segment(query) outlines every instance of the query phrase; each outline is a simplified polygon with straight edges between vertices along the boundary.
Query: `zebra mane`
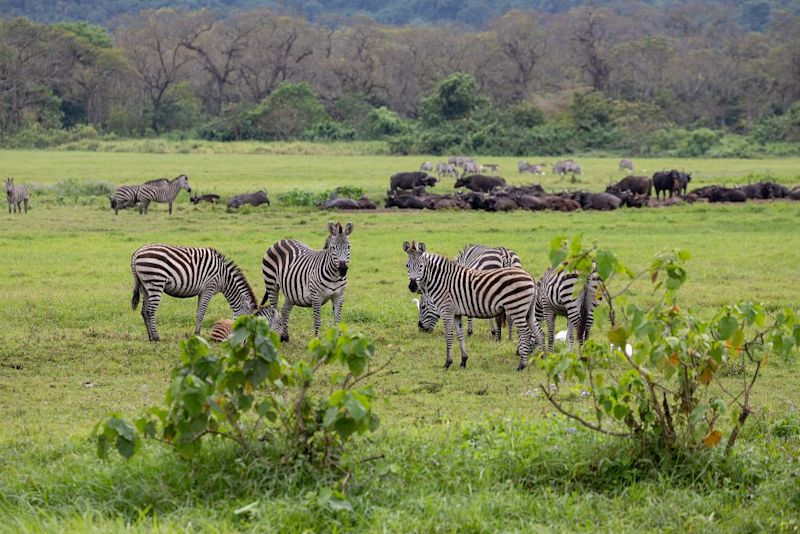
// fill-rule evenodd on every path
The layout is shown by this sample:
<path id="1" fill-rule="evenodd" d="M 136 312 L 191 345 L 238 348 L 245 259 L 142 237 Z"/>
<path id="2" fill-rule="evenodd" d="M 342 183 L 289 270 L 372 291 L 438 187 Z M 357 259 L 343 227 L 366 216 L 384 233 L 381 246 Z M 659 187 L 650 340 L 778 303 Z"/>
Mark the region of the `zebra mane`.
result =
<path id="1" fill-rule="evenodd" d="M 211 249 L 219 255 L 222 260 L 225 267 L 227 267 L 235 278 L 241 278 L 244 284 L 243 284 L 255 307 L 258 306 L 258 301 L 250 284 L 240 267 L 230 258 L 221 253 L 215 249 Z"/>

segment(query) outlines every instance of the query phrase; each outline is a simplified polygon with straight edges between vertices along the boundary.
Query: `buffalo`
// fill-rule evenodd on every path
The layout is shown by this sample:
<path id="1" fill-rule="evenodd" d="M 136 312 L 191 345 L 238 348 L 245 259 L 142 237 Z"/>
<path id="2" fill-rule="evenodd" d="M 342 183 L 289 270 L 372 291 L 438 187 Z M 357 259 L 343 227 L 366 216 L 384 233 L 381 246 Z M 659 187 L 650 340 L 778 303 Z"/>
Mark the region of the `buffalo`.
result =
<path id="1" fill-rule="evenodd" d="M 572 199 L 578 202 L 583 210 L 593 210 L 608 211 L 618 209 L 622 202 L 620 198 L 612 194 L 606 192 L 600 193 L 592 193 L 580 191 L 571 195 Z"/>
<path id="2" fill-rule="evenodd" d="M 477 174 L 473 175 L 463 176 L 456 181 L 454 186 L 455 188 L 464 187 L 476 192 L 487 192 L 496 187 L 501 187 L 506 185 L 506 181 L 501 176 L 492 176 Z"/>
<path id="3" fill-rule="evenodd" d="M 790 195 L 789 189 L 782 185 L 772 182 L 759 182 L 752 184 L 746 184 L 737 188 L 744 192 L 748 199 L 770 199 L 785 198 Z"/>
<path id="4" fill-rule="evenodd" d="M 637 195 L 645 195 L 649 198 L 653 182 L 649 177 L 631 175 L 624 178 L 617 183 L 606 188 L 606 192 L 619 196 L 618 194 L 624 191 L 628 191 Z"/>
<path id="5" fill-rule="evenodd" d="M 682 188 L 682 182 L 678 171 L 674 170 L 669 171 L 660 171 L 653 174 L 652 181 L 656 193 L 656 197 L 660 199 L 661 192 L 664 192 L 665 198 L 668 191 L 671 198 L 675 192 L 679 192 Z"/>
<path id="6" fill-rule="evenodd" d="M 201 202 L 217 203 L 220 199 L 220 196 L 215 194 L 205 194 L 199 196 L 195 194 L 194 196 L 190 197 L 190 201 L 194 204 L 198 204 Z"/>
<path id="7" fill-rule="evenodd" d="M 403 172 L 392 175 L 390 179 L 390 191 L 395 191 L 398 189 L 411 190 L 416 188 L 429 186 L 434 187 L 437 181 L 436 177 L 432 176 L 425 172 Z"/>
<path id="8" fill-rule="evenodd" d="M 745 202 L 747 198 L 746 194 L 740 189 L 721 187 L 714 187 L 708 196 L 709 202 Z"/>
<path id="9" fill-rule="evenodd" d="M 253 206 L 264 204 L 270 205 L 270 201 L 266 192 L 262 190 L 257 192 L 238 195 L 229 199 L 227 203 L 228 208 L 237 208 L 243 205 L 249 204 Z"/>

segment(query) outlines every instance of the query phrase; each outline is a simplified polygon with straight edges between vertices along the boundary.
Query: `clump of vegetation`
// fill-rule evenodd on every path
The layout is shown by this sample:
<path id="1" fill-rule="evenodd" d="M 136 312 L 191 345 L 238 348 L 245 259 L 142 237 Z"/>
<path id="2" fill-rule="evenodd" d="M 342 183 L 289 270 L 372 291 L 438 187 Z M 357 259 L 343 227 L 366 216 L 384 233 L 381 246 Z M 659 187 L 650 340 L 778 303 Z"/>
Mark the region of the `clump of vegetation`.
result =
<path id="1" fill-rule="evenodd" d="M 334 197 L 347 198 L 356 200 L 360 198 L 364 195 L 364 191 L 361 187 L 347 186 L 344 186 L 320 192 L 316 192 L 300 189 L 294 189 L 277 195 L 277 198 L 280 203 L 287 206 L 302 207 L 310 207 L 317 206 Z"/>
<path id="2" fill-rule="evenodd" d="M 373 343 L 361 335 L 349 332 L 346 327 L 332 328 L 309 344 L 310 357 L 291 364 L 278 353 L 279 339 L 263 318 L 243 316 L 233 324 L 231 337 L 214 351 L 204 339 L 195 336 L 181 343 L 181 364 L 172 370 L 172 380 L 165 397 L 165 405 L 152 407 L 132 424 L 116 413 L 96 425 L 94 432 L 99 457 L 106 458 L 111 446 L 127 459 L 140 449 L 143 438 L 151 438 L 174 448 L 182 457 L 189 458 L 198 453 L 204 438 L 213 436 L 231 440 L 243 449 L 252 451 L 265 441 L 282 451 L 284 458 L 302 458 L 314 465 L 325 468 L 337 464 L 351 435 L 372 432 L 378 428 L 379 420 L 372 410 L 374 395 L 372 387 L 360 385 L 371 373 L 369 367 L 374 351 Z M 342 366 L 346 372 L 334 372 L 331 377 L 332 393 L 326 396 L 314 395 L 310 389 L 322 367 L 328 365 Z"/>
<path id="3" fill-rule="evenodd" d="M 52 190 L 55 194 L 59 201 L 69 198 L 76 201 L 82 197 L 106 197 L 113 194 L 115 190 L 115 185 L 109 182 L 90 180 L 82 180 L 75 178 L 67 178 L 59 181 L 52 186 Z"/>
<path id="4" fill-rule="evenodd" d="M 687 278 L 685 263 L 690 257 L 686 250 L 658 254 L 649 267 L 635 274 L 608 250 L 582 247 L 580 236 L 569 242 L 560 237 L 553 240 L 550 255 L 553 265 L 578 273 L 578 280 L 587 280 L 594 268 L 603 281 L 601 287 L 611 326 L 607 342 L 587 341 L 580 354 L 562 353 L 548 357 L 541 363 L 551 381 L 574 378 L 583 383 L 593 408 L 589 414 L 580 413 L 565 404 L 544 383 L 540 386 L 546 397 L 559 412 L 589 429 L 609 435 L 638 439 L 649 448 L 668 455 L 715 447 L 724 441 L 726 454 L 732 449 L 752 411 L 751 393 L 768 357 L 788 357 L 800 344 L 800 322 L 791 307 L 769 313 L 765 306 L 748 302 L 725 306 L 710 314 L 699 315 L 678 305 L 677 293 Z M 653 303 L 645 306 L 631 301 L 629 291 L 634 281 L 646 275 L 652 283 Z M 621 275 L 630 279 L 622 289 L 613 295 L 608 284 Z M 737 380 L 725 380 L 724 371 L 735 367 Z"/>

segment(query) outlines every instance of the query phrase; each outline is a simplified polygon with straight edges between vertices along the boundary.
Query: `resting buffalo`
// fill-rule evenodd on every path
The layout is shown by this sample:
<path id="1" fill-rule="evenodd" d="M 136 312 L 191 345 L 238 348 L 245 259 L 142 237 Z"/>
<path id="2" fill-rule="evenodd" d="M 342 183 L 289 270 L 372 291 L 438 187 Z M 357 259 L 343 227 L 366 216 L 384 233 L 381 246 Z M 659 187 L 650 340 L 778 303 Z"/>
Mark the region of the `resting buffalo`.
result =
<path id="1" fill-rule="evenodd" d="M 221 196 L 214 194 L 206 194 L 199 196 L 196 195 L 190 198 L 190 201 L 194 204 L 198 204 L 201 202 L 217 203 Z"/>
<path id="2" fill-rule="evenodd" d="M 744 185 L 737 188 L 744 192 L 748 199 L 768 199 L 785 198 L 790 195 L 789 189 L 782 185 L 772 182 L 759 182 L 757 183 Z"/>
<path id="3" fill-rule="evenodd" d="M 396 191 L 388 191 L 385 207 L 397 207 L 403 209 L 421 209 L 425 208 L 425 203 L 422 197 L 409 194 L 402 194 L 398 195 Z"/>
<path id="4" fill-rule="evenodd" d="M 663 191 L 666 198 L 666 192 L 669 192 L 669 196 L 672 197 L 674 193 L 679 192 L 682 188 L 682 181 L 678 171 L 674 170 L 653 173 L 652 182 L 658 199 Z"/>
<path id="5" fill-rule="evenodd" d="M 434 187 L 437 181 L 435 177 L 424 172 L 418 172 L 403 172 L 392 175 L 390 179 L 390 191 L 395 191 L 398 189 L 411 190 L 416 188 L 429 186 Z"/>
<path id="6" fill-rule="evenodd" d="M 790 191 L 788 197 L 789 198 L 793 200 L 800 200 L 800 187 L 796 187 Z"/>
<path id="7" fill-rule="evenodd" d="M 545 209 L 546 208 L 544 200 L 541 197 L 533 195 L 524 194 L 517 196 L 516 201 L 520 208 L 525 209 L 536 211 Z"/>
<path id="8" fill-rule="evenodd" d="M 366 197 L 362 196 L 359 200 L 355 200 L 347 198 L 341 197 L 332 198 L 325 202 L 322 206 L 323 209 L 330 209 L 334 208 L 341 209 L 376 209 L 377 207 L 373 202 Z"/>
<path id="9" fill-rule="evenodd" d="M 270 201 L 266 192 L 264 191 L 258 191 L 258 192 L 234 196 L 228 200 L 227 205 L 230 208 L 237 208 L 243 205 L 248 204 L 255 206 L 263 204 L 270 205 Z"/>
<path id="10" fill-rule="evenodd" d="M 624 178 L 617 183 L 607 188 L 606 192 L 616 195 L 624 191 L 628 191 L 637 195 L 645 195 L 649 197 L 653 183 L 651 179 L 644 176 L 635 176 L 631 175 Z"/>
<path id="11" fill-rule="evenodd" d="M 506 185 L 506 181 L 502 177 L 477 174 L 473 175 L 463 176 L 456 181 L 454 188 L 466 187 L 472 191 L 478 191 L 487 192 L 496 187 L 501 187 Z"/>
<path id="12" fill-rule="evenodd" d="M 505 195 L 499 195 L 497 196 L 490 196 L 486 201 L 486 211 L 511 211 L 520 208 L 513 198 Z"/>
<path id="13" fill-rule="evenodd" d="M 547 209 L 553 210 L 564 211 L 568 212 L 577 210 L 581 207 L 578 202 L 570 198 L 564 198 L 554 195 L 546 195 L 542 199 Z"/>
<path id="14" fill-rule="evenodd" d="M 580 203 L 583 210 L 595 210 L 608 211 L 618 209 L 622 202 L 620 198 L 607 192 L 599 193 L 590 193 L 581 191 L 573 194 L 572 199 Z"/>
<path id="15" fill-rule="evenodd" d="M 742 191 L 738 189 L 727 188 L 723 187 L 714 187 L 708 196 L 709 202 L 745 202 L 747 198 L 746 194 Z"/>

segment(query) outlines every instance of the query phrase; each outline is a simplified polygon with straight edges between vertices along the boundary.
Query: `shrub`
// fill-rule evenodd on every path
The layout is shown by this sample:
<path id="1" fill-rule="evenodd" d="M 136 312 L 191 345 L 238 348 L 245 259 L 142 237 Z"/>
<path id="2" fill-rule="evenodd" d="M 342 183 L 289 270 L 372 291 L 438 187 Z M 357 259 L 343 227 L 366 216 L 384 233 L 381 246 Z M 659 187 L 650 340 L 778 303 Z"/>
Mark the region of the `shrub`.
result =
<path id="1" fill-rule="evenodd" d="M 172 370 L 172 381 L 166 392 L 165 405 L 151 408 L 133 424 L 114 414 L 97 424 L 94 431 L 99 456 L 106 459 L 109 447 L 114 447 L 124 458 L 129 458 L 140 449 L 143 437 L 155 439 L 174 448 L 182 457 L 189 458 L 197 453 L 204 438 L 213 436 L 231 440 L 244 449 L 253 450 L 264 440 L 282 449 L 286 459 L 303 458 L 320 467 L 336 466 L 350 436 L 376 430 L 380 421 L 372 411 L 373 391 L 369 386 L 355 387 L 370 374 L 369 365 L 373 356 L 373 344 L 359 334 L 350 333 L 344 324 L 309 342 L 310 357 L 291 364 L 277 353 L 278 338 L 263 318 L 244 316 L 234 322 L 230 339 L 220 345 L 216 355 L 205 339 L 195 336 L 181 343 L 181 363 Z M 324 365 L 339 365 L 346 371 L 332 374 L 332 393 L 321 398 L 310 391 L 319 371 Z"/>
<path id="2" fill-rule="evenodd" d="M 278 194 L 277 198 L 280 203 L 287 206 L 304 207 L 310 207 L 317 206 L 323 203 L 328 199 L 336 196 L 345 198 L 358 199 L 365 195 L 362 188 L 350 186 L 342 186 L 334 189 L 320 192 L 313 192 L 308 190 L 296 189 L 291 190 Z"/>
<path id="3" fill-rule="evenodd" d="M 247 113 L 247 118 L 250 123 L 250 133 L 253 138 L 262 140 L 285 139 L 295 139 L 305 130 L 326 119 L 328 115 L 309 84 L 305 82 L 297 83 L 283 82 L 265 99 L 257 106 Z"/>
<path id="4" fill-rule="evenodd" d="M 51 187 L 53 191 L 59 200 L 71 198 L 76 201 L 81 197 L 89 197 L 93 196 L 106 197 L 113 194 L 116 188 L 114 184 L 108 182 L 88 180 L 80 180 L 76 178 L 66 178 L 58 182 Z"/>
<path id="5" fill-rule="evenodd" d="M 386 137 L 400 134 L 404 132 L 408 129 L 398 114 L 383 106 L 373 109 L 366 115 L 366 136 L 370 139 L 381 139 Z"/>
<path id="6" fill-rule="evenodd" d="M 566 405 L 543 384 L 540 389 L 557 410 L 586 427 L 602 433 L 639 439 L 650 449 L 667 455 L 714 447 L 721 443 L 726 432 L 725 451 L 731 450 L 753 409 L 750 403 L 752 389 L 769 356 L 786 357 L 800 344 L 800 322 L 792 309 L 777 310 L 771 315 L 764 306 L 748 302 L 726 306 L 700 316 L 679 306 L 676 294 L 687 278 L 685 263 L 690 255 L 683 250 L 657 255 L 650 267 L 635 275 L 610 251 L 582 247 L 579 236 L 568 245 L 565 238 L 555 238 L 551 248 L 551 260 L 554 266 L 578 273 L 578 280 L 586 280 L 595 265 L 602 280 L 602 293 L 611 326 L 607 342 L 586 341 L 581 354 L 562 353 L 552 355 L 541 363 L 551 381 L 558 381 L 561 376 L 582 381 L 592 403 L 591 414 L 585 415 Z M 647 306 L 632 303 L 628 294 L 632 281 L 649 275 L 656 300 Z M 721 371 L 734 366 L 744 379 L 738 385 L 722 381 Z M 619 275 L 631 278 L 619 293 L 612 295 L 609 290 L 610 282 Z M 624 349 L 629 342 L 633 347 L 629 355 Z M 618 362 L 625 368 L 620 372 Z"/>
<path id="7" fill-rule="evenodd" d="M 304 140 L 311 141 L 349 141 L 355 139 L 356 132 L 351 126 L 327 119 L 303 131 L 300 137 Z"/>
<path id="8" fill-rule="evenodd" d="M 92 125 L 77 125 L 69 129 L 48 129 L 37 123 L 33 123 L 5 139 L 4 146 L 12 148 L 47 148 L 73 142 L 85 140 L 95 140 L 99 138 L 98 133 Z"/>

